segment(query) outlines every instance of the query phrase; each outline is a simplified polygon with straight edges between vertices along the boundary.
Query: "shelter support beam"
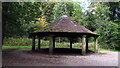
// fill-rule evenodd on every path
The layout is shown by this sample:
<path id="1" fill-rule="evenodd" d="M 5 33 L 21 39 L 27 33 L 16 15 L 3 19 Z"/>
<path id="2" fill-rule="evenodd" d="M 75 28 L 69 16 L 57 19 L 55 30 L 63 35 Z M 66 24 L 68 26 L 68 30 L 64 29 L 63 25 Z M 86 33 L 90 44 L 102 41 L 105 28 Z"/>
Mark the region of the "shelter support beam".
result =
<path id="1" fill-rule="evenodd" d="M 49 36 L 49 54 L 53 54 L 53 43 L 54 45 L 53 40 L 53 36 Z"/>
<path id="2" fill-rule="evenodd" d="M 85 55 L 86 53 L 86 35 L 83 35 L 82 38 L 82 55 Z"/>
<path id="3" fill-rule="evenodd" d="M 72 39 L 70 37 L 70 49 L 72 49 Z"/>
<path id="4" fill-rule="evenodd" d="M 32 36 L 32 49 L 34 52 L 35 48 L 35 36 Z"/>
<path id="5" fill-rule="evenodd" d="M 53 37 L 53 48 L 55 48 L 55 37 Z"/>
<path id="6" fill-rule="evenodd" d="M 86 36 L 86 53 L 88 50 L 88 38 Z"/>
<path id="7" fill-rule="evenodd" d="M 98 53 L 98 37 L 94 37 L 94 52 L 97 53 Z"/>
<path id="8" fill-rule="evenodd" d="M 41 47 L 41 43 L 40 45 L 41 41 L 39 35 L 38 37 L 38 49 L 42 48 Z"/>

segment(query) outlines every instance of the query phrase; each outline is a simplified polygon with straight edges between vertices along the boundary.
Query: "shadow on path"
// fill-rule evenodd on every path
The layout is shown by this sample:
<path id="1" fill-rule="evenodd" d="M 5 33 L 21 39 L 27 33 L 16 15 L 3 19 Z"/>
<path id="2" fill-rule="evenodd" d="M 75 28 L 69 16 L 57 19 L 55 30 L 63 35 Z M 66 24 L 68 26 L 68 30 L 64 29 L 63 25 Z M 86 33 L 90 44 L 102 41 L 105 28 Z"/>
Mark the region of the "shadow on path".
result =
<path id="1" fill-rule="evenodd" d="M 63 48 L 54 48 L 53 51 L 53 55 L 81 55 L 82 53 L 82 49 L 77 49 Z M 31 51 L 33 52 L 45 54 L 49 54 L 49 48 L 44 48 L 40 49 L 36 49 L 35 51 Z M 90 50 L 88 50 L 86 54 L 86 55 L 93 54 L 94 54 L 94 52 Z"/>

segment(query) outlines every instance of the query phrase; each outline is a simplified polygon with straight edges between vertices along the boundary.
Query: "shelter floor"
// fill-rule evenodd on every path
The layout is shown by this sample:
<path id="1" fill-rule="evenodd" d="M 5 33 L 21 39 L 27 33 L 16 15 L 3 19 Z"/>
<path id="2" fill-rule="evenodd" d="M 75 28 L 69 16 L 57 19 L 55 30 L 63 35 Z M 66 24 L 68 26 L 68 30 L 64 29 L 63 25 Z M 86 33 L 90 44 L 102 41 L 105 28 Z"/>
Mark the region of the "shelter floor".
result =
<path id="1" fill-rule="evenodd" d="M 67 48 L 54 48 L 53 51 L 53 55 L 71 55 L 69 56 L 74 55 L 82 55 L 82 49 L 77 49 L 71 48 L 73 49 Z M 40 53 L 45 54 L 49 54 L 49 48 L 43 48 L 41 49 L 37 49 L 34 51 Z M 94 54 L 94 52 L 90 50 L 88 50 L 86 54 L 87 55 Z"/>
<path id="2" fill-rule="evenodd" d="M 99 53 L 97 54 L 93 53 L 95 52 L 89 51 L 88 51 L 87 55 L 83 56 L 79 54 L 81 54 L 81 50 L 79 49 L 74 49 L 56 48 L 58 49 L 54 49 L 54 53 L 53 55 L 49 55 L 48 53 L 48 49 L 44 49 L 33 51 L 32 51 L 29 49 L 6 49 L 2 50 L 2 65 L 5 66 L 118 66 L 118 52 L 116 51 L 99 51 Z"/>

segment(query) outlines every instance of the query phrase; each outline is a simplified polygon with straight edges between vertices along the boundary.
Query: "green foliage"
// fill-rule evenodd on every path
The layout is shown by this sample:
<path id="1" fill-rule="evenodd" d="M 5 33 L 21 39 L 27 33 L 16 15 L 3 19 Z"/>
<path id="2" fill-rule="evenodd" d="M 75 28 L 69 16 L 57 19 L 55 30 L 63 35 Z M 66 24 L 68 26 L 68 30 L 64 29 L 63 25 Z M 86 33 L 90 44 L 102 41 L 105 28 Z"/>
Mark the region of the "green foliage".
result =
<path id="1" fill-rule="evenodd" d="M 108 22 L 110 23 L 106 26 L 109 27 L 104 29 L 99 29 L 99 32 L 97 32 L 101 35 L 99 39 L 100 44 L 104 45 L 105 44 L 107 46 L 101 46 L 105 48 L 109 48 L 116 49 L 114 48 L 118 47 L 118 40 L 119 42 L 118 37 L 118 24 L 112 23 L 114 22 Z"/>
<path id="2" fill-rule="evenodd" d="M 82 8 L 80 7 L 81 6 L 77 4 L 79 3 L 73 3 L 73 7 L 72 16 L 71 16 L 73 20 L 74 20 L 80 24 L 82 25 L 83 20 L 84 16 L 84 13 L 82 12 Z"/>
<path id="3" fill-rule="evenodd" d="M 56 3 L 55 4 L 55 5 L 53 9 L 53 14 L 54 12 L 53 16 L 54 20 L 53 21 L 58 18 L 62 16 L 63 15 L 71 16 L 72 14 L 73 7 L 73 3 L 69 2 L 58 2 Z"/>
<path id="4" fill-rule="evenodd" d="M 30 24 L 31 26 L 31 21 L 34 21 L 35 18 L 40 18 L 44 16 L 46 17 L 47 20 L 48 18 L 47 22 L 50 22 L 51 19 L 52 9 L 54 5 L 54 3 L 40 2 L 11 2 L 5 3 L 7 2 L 3 3 L 5 2 L 2 3 L 3 9 L 3 21 L 2 19 L 3 23 L 3 30 L 4 28 L 3 33 L 3 38 L 5 37 L 9 37 L 24 36 L 28 36 L 28 34 L 30 33 L 29 29 L 31 28 Z"/>
<path id="5" fill-rule="evenodd" d="M 120 9 L 119 5 L 120 7 L 120 2 L 109 2 L 108 5 L 110 8 L 111 13 L 110 13 L 109 17 L 110 15 L 110 20 L 115 21 L 116 19 L 120 19 L 120 11 L 119 13 Z"/>
<path id="6" fill-rule="evenodd" d="M 116 22 L 110 21 L 109 13 L 110 15 L 110 9 L 109 11 L 110 7 L 106 5 L 104 4 L 106 3 L 96 3 L 98 4 L 93 5 L 95 4 L 92 5 L 96 6 L 96 9 L 95 9 L 90 12 L 89 12 L 87 16 L 89 16 L 86 20 L 87 23 L 88 20 L 87 19 L 89 19 L 89 21 L 87 25 L 85 26 L 88 28 L 93 31 L 94 31 L 99 34 L 100 34 L 99 41 L 99 45 L 100 43 L 101 47 L 106 48 L 115 49 L 119 49 L 120 48 L 118 42 L 119 44 L 118 35 L 118 28 L 119 30 L 118 24 L 114 23 Z M 92 12 L 95 12 L 95 14 L 92 14 Z M 117 22 L 120 22 L 118 19 Z"/>
<path id="7" fill-rule="evenodd" d="M 104 2 L 99 2 L 93 3 L 93 1 L 89 7 L 89 10 L 87 10 L 84 12 L 82 12 L 82 8 L 81 7 L 78 3 L 66 2 L 55 2 L 57 3 L 51 2 L 14 2 L 3 2 L 2 5 L 3 7 L 2 14 L 3 28 L 2 26 L 3 31 L 3 35 L 2 39 L 4 39 L 5 37 L 4 44 L 7 45 L 23 45 L 31 45 L 31 41 L 29 39 L 25 39 L 19 38 L 20 39 L 9 38 L 12 37 L 20 37 L 20 36 L 24 37 L 28 37 L 28 34 L 31 32 L 37 32 L 42 31 L 41 29 L 45 26 L 46 26 L 45 24 L 51 23 L 56 19 L 63 15 L 67 15 L 80 24 L 84 26 L 92 31 L 97 33 L 100 34 L 99 41 L 100 47 L 107 48 L 116 49 L 120 49 L 120 45 L 119 44 L 120 40 L 119 37 L 120 39 L 119 33 L 120 35 L 120 23 L 120 10 L 119 6 L 120 4 L 119 2 L 113 3 L 114 2 L 108 3 L 109 2 L 102 3 Z M 36 21 L 36 18 L 41 18 L 44 17 L 45 21 L 39 20 Z M 63 38 L 61 38 L 61 41 L 65 41 L 67 42 L 70 40 Z M 5 42 L 5 41 L 9 41 L 10 42 Z M 43 44 L 46 45 L 48 44 Z M 92 9 L 94 10 L 91 10 Z M 33 23 L 35 24 L 32 24 Z M 59 42 L 59 39 L 58 40 Z M 23 43 L 24 41 L 24 44 Z"/>
<path id="8" fill-rule="evenodd" d="M 48 25 L 48 21 L 47 23 L 45 18 L 44 20 L 44 16 L 41 18 L 35 18 L 36 20 L 31 22 L 30 24 L 30 28 L 29 29 L 30 33 L 35 32 L 42 32 L 43 31 L 42 27 L 43 28 Z"/>
<path id="9" fill-rule="evenodd" d="M 10 38 L 5 38 L 4 41 L 4 45 L 15 46 L 27 46 L 31 45 L 32 41 L 31 39 L 27 38 L 20 38 L 22 37 L 18 38 L 12 38 L 14 37 Z"/>
<path id="10" fill-rule="evenodd" d="M 4 46 L 2 46 L 2 49 L 31 49 L 32 47 L 31 43 L 33 42 L 31 42 L 32 40 L 28 38 L 8 38 L 10 39 L 5 39 L 4 42 Z M 71 43 L 68 42 L 60 42 L 62 43 L 56 42 L 56 48 L 70 48 L 69 44 Z M 49 41 L 45 40 L 41 40 L 41 48 L 48 48 L 49 46 Z M 81 49 L 81 46 L 79 46 L 83 44 L 81 43 L 73 43 L 73 48 L 80 49 Z M 90 50 L 94 50 L 93 46 L 94 47 L 93 45 L 95 44 L 93 42 L 91 43 L 89 43 L 89 48 Z M 99 50 L 105 50 L 116 51 L 118 50 L 109 49 L 105 49 L 99 48 Z M 37 39 L 36 42 L 36 47 L 35 45 L 36 49 L 38 47 L 37 44 Z"/>
<path id="11" fill-rule="evenodd" d="M 4 46 L 3 46 L 4 47 L 4 46 L 8 46 L 8 48 L 11 48 L 9 47 L 10 45 L 11 47 L 19 48 L 19 47 L 21 48 L 20 46 L 25 46 L 25 49 L 27 46 L 30 46 L 29 49 L 32 45 L 31 43 L 32 43 L 32 39 L 29 38 L 21 38 L 22 37 L 14 38 L 12 37 L 12 38 L 6 38 L 4 39 Z M 66 41 L 66 42 L 64 38 L 61 38 L 59 43 L 59 38 L 56 38 L 56 45 L 57 47 L 64 47 L 65 48 L 66 47 L 66 48 L 69 48 L 69 44 L 70 44 L 69 42 Z M 41 45 L 42 45 L 42 47 L 49 47 L 49 41 L 48 41 L 48 38 L 42 38 L 42 40 L 41 40 Z M 80 45 L 81 45 L 81 43 L 73 43 L 73 45 L 75 48 L 80 48 L 81 46 Z M 35 45 L 36 45 L 36 48 L 38 44 L 38 39 L 35 40 Z M 90 43 L 90 46 L 93 46 L 93 43 Z M 63 41 L 61 42 L 61 41 Z M 67 39 L 67 38 L 66 38 Z M 16 47 L 15 47 L 16 46 Z"/>

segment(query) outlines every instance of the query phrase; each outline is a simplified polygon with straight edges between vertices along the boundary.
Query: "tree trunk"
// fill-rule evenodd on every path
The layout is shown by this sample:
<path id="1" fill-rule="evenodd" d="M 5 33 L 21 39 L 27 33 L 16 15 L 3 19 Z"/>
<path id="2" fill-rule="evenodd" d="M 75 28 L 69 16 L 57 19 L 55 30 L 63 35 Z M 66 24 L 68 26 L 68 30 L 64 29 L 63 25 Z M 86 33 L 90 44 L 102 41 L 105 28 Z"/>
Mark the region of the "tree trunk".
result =
<path id="1" fill-rule="evenodd" d="M 32 39 L 32 49 L 34 52 L 35 48 L 35 36 L 33 36 Z"/>

